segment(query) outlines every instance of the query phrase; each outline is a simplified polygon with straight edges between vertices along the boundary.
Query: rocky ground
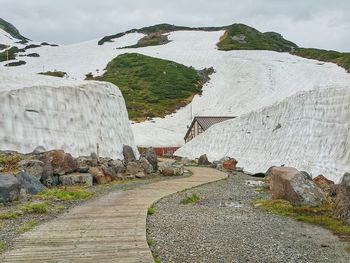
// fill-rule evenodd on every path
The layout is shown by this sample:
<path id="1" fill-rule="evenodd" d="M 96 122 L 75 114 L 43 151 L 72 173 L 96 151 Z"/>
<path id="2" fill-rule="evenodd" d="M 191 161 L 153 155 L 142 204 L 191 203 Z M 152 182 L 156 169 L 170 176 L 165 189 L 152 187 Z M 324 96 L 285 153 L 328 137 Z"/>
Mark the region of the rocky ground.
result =
<path id="1" fill-rule="evenodd" d="M 339 241 L 338 237 L 326 230 L 315 226 L 299 222 L 289 218 L 270 214 L 251 204 L 255 200 L 269 198 L 269 194 L 257 190 L 260 184 L 259 179 L 251 177 L 242 173 L 237 173 L 224 180 L 170 196 L 160 200 L 156 205 L 156 214 L 148 216 L 147 227 L 148 239 L 154 254 L 159 258 L 160 262 L 295 262 L 350 262 L 350 255 L 345 252 L 344 248 L 346 244 Z M 183 199 L 192 195 L 194 192 L 201 198 L 198 203 L 184 205 L 180 203 Z"/>
<path id="2" fill-rule="evenodd" d="M 88 200 L 94 199 L 113 191 L 121 191 L 136 188 L 142 185 L 164 180 L 169 180 L 177 178 L 175 177 L 165 177 L 158 175 L 151 176 L 148 176 L 142 179 L 137 179 L 113 182 L 108 184 L 91 186 L 85 189 L 94 194 L 90 199 L 65 201 L 59 200 L 43 200 L 41 201 L 35 196 L 28 195 L 27 198 L 21 198 L 21 200 L 12 203 L 4 204 L 0 204 L 0 215 L 12 212 L 21 213 L 21 208 L 27 204 L 35 202 L 49 202 L 50 206 L 48 213 L 24 213 L 18 216 L 14 219 L 0 219 L 0 253 L 2 253 L 4 248 L 11 248 L 13 239 L 20 234 L 18 231 L 21 227 L 32 220 L 36 220 L 40 224 L 46 222 L 55 218 L 61 214 L 66 212 L 73 207 L 80 205 Z"/>

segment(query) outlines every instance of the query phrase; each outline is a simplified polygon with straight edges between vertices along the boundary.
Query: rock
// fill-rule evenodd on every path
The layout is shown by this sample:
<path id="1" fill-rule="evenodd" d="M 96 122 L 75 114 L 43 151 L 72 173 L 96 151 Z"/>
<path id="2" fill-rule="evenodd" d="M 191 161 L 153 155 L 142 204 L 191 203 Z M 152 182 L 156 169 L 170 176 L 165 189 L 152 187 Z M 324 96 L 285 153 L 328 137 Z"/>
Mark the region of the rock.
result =
<path id="1" fill-rule="evenodd" d="M 140 173 L 145 173 L 144 170 L 144 169 L 141 164 L 142 163 L 134 162 L 130 162 L 127 164 L 126 171 L 127 172 L 125 172 L 127 176 L 136 176 L 138 174 L 140 177 Z"/>
<path id="2" fill-rule="evenodd" d="M 151 174 L 153 171 L 153 167 L 145 157 L 141 157 L 140 161 L 139 161 L 146 175 L 147 174 Z"/>
<path id="3" fill-rule="evenodd" d="M 59 184 L 59 177 L 58 175 L 54 175 L 53 171 L 53 167 L 52 167 L 51 163 L 46 163 L 48 164 L 44 164 L 43 171 L 43 173 L 40 180 L 44 185 L 49 187 L 51 186 L 55 186 Z"/>
<path id="4" fill-rule="evenodd" d="M 0 176 L 0 203 L 5 203 L 14 201 L 18 199 L 19 197 L 21 188 L 20 183 L 17 178 L 11 175 L 3 174 L 1 175 Z"/>
<path id="5" fill-rule="evenodd" d="M 266 176 L 270 178 L 270 187 L 273 199 L 284 199 L 288 200 L 291 204 L 296 205 L 300 205 L 317 206 L 322 204 L 326 200 L 324 195 L 321 189 L 304 173 L 299 172 L 297 169 L 289 167 L 272 167 L 266 172 Z"/>
<path id="6" fill-rule="evenodd" d="M 41 158 L 41 161 L 46 165 L 51 165 L 53 170 L 53 174 L 56 175 L 63 175 L 75 172 L 79 167 L 75 159 L 68 153 L 66 153 L 62 150 L 51 150 L 53 151 L 45 152 Z"/>
<path id="7" fill-rule="evenodd" d="M 208 159 L 206 154 L 202 155 L 201 155 L 198 160 L 198 165 L 209 165 L 211 164 Z"/>
<path id="8" fill-rule="evenodd" d="M 154 149 L 154 148 L 151 147 L 147 149 L 144 155 L 144 156 L 152 166 L 153 167 L 153 171 L 157 171 L 158 169 L 158 161 L 156 153 Z"/>
<path id="9" fill-rule="evenodd" d="M 134 176 L 137 178 L 141 179 L 145 177 L 146 176 L 144 172 L 139 172 Z"/>
<path id="10" fill-rule="evenodd" d="M 182 176 L 184 173 L 184 165 L 180 163 L 176 163 L 167 162 L 162 165 L 159 169 L 162 175 L 167 176 Z"/>
<path id="11" fill-rule="evenodd" d="M 90 155 L 91 163 L 92 161 L 91 165 L 92 167 L 96 167 L 98 164 L 98 157 L 96 153 L 91 153 Z"/>
<path id="12" fill-rule="evenodd" d="M 93 184 L 93 177 L 91 174 L 87 173 L 76 173 L 72 174 L 60 176 L 59 181 L 60 179 L 60 184 L 64 185 L 65 186 L 69 186 L 78 184 L 81 185 L 92 186 Z"/>
<path id="13" fill-rule="evenodd" d="M 112 168 L 105 165 L 101 165 L 101 168 L 103 173 L 105 177 L 110 178 L 106 180 L 110 181 L 116 180 L 118 179 L 117 172 L 116 174 Z"/>
<path id="14" fill-rule="evenodd" d="M 21 172 L 15 175 L 15 176 L 18 180 L 20 182 L 21 188 L 25 190 L 26 192 L 26 193 L 34 195 L 40 192 L 45 189 L 44 185 L 42 184 L 38 178 L 28 173 L 24 172 Z"/>
<path id="15" fill-rule="evenodd" d="M 47 151 L 46 150 L 43 146 L 38 146 L 33 150 L 33 154 L 37 155 L 35 154 L 41 154 Z"/>
<path id="16" fill-rule="evenodd" d="M 120 160 L 112 160 L 112 159 L 107 162 L 107 165 L 112 168 L 114 172 L 118 175 L 124 173 L 126 169 L 122 161 Z"/>
<path id="17" fill-rule="evenodd" d="M 109 175 L 106 175 L 103 171 L 101 167 L 91 167 L 89 168 L 89 172 L 93 177 L 93 181 L 98 184 L 105 184 L 110 182 L 114 179 Z"/>
<path id="18" fill-rule="evenodd" d="M 44 170 L 44 163 L 38 160 L 23 160 L 18 163 L 18 165 L 19 169 L 35 177 L 39 180 L 40 180 L 43 174 Z"/>
<path id="19" fill-rule="evenodd" d="M 330 186 L 329 192 L 332 197 L 335 197 L 337 195 L 340 185 L 341 184 L 334 184 Z"/>
<path id="20" fill-rule="evenodd" d="M 89 168 L 92 167 L 96 166 L 95 163 L 91 157 L 81 156 L 76 159 L 76 160 L 78 168 L 78 172 L 81 173 L 88 173 Z"/>
<path id="21" fill-rule="evenodd" d="M 124 161 L 127 165 L 127 163 L 136 161 L 136 158 L 133 150 L 130 146 L 126 145 L 123 146 L 123 151 Z"/>
<path id="22" fill-rule="evenodd" d="M 221 164 L 223 164 L 223 168 L 227 170 L 231 170 L 231 171 L 236 169 L 236 166 L 238 162 L 233 158 L 228 158 L 230 159 L 225 161 Z"/>
<path id="23" fill-rule="evenodd" d="M 349 224 L 350 224 L 350 173 L 345 173 L 343 177 L 337 192 L 335 203 L 335 209 L 336 215 L 343 219 L 345 221 Z"/>
<path id="24" fill-rule="evenodd" d="M 334 182 L 326 178 L 322 175 L 318 175 L 320 176 L 315 177 L 313 180 L 314 183 L 319 187 L 324 190 L 330 190 L 331 185 L 334 185 Z"/>

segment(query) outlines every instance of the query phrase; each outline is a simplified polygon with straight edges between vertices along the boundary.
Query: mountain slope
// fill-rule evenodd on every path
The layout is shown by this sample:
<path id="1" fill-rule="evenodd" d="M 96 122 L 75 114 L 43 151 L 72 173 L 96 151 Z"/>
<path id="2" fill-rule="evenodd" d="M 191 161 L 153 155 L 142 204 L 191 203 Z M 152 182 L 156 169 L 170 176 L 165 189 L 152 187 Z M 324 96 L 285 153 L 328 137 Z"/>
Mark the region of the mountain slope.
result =
<path id="1" fill-rule="evenodd" d="M 202 154 L 207 154 L 210 160 L 217 160 L 226 156 L 234 156 L 239 162 L 239 166 L 244 167 L 246 171 L 255 173 L 264 172 L 270 167 L 284 165 L 311 172 L 314 177 L 321 174 L 332 180 L 339 182 L 344 173 L 350 171 L 350 139 L 349 135 L 350 127 L 350 110 L 349 106 L 350 96 L 349 87 L 314 90 L 300 93 L 266 108 L 248 113 L 236 119 L 227 121 L 213 126 L 203 134 L 190 142 L 177 151 L 176 155 L 188 157 L 192 159 L 197 158 Z"/>
<path id="2" fill-rule="evenodd" d="M 6 32 L 14 38 L 18 40 L 22 41 L 23 45 L 24 44 L 28 42 L 28 39 L 21 35 L 19 31 L 15 26 L 8 22 L 0 18 L 0 29 L 1 29 Z"/>

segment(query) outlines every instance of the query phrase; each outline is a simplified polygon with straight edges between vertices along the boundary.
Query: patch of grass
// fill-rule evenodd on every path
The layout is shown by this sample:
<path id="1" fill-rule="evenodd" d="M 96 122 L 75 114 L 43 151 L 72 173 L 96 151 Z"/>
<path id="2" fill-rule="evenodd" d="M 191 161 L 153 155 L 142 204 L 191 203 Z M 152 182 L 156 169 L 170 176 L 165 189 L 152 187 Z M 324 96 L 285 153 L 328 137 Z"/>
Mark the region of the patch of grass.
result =
<path id="1" fill-rule="evenodd" d="M 175 111 L 179 108 L 188 104 L 187 99 L 192 97 L 195 94 L 201 93 L 203 83 L 199 75 L 195 69 L 170 61 L 156 58 L 134 53 L 127 53 L 119 56 L 114 59 L 108 64 L 104 76 L 94 78 L 98 80 L 110 82 L 118 86 L 122 92 L 125 99 L 130 119 L 142 121 L 147 118 L 162 117 Z"/>
<path id="2" fill-rule="evenodd" d="M 38 198 L 46 200 L 55 199 L 63 201 L 78 200 L 83 200 L 91 197 L 94 193 L 91 192 L 82 187 L 63 187 L 65 188 L 60 188 L 46 189 L 36 195 Z"/>
<path id="3" fill-rule="evenodd" d="M 54 70 L 56 71 L 48 71 L 39 73 L 39 74 L 49 76 L 62 78 L 66 76 L 67 74 L 67 73 L 62 71 L 58 71 Z"/>
<path id="4" fill-rule="evenodd" d="M 197 194 L 193 193 L 190 197 L 185 198 L 179 203 L 184 204 L 186 205 L 187 204 L 195 203 L 199 202 L 200 198 Z"/>
<path id="5" fill-rule="evenodd" d="M 221 37 L 219 42 L 217 45 L 220 50 L 228 51 L 229 50 L 268 50 L 281 52 L 290 51 L 294 48 L 297 48 L 297 45 L 292 42 L 285 39 L 279 34 L 274 32 L 269 32 L 263 33 L 253 28 L 243 24 L 234 24 L 228 27 L 227 25 L 225 34 Z"/>
<path id="6" fill-rule="evenodd" d="M 8 213 L 4 213 L 0 214 L 0 219 L 4 219 L 7 220 L 12 219 L 16 219 L 18 216 L 18 214 L 14 212 L 6 212 Z"/>
<path id="7" fill-rule="evenodd" d="M 25 61 L 19 60 L 20 61 L 11 62 L 4 65 L 6 67 L 14 67 L 24 65 L 27 63 Z"/>
<path id="8" fill-rule="evenodd" d="M 345 247 L 344 250 L 348 253 L 350 253 L 350 245 L 349 245 Z"/>
<path id="9" fill-rule="evenodd" d="M 155 240 L 149 239 L 148 238 L 147 243 L 149 247 L 153 246 L 155 242 L 153 241 Z"/>
<path id="10" fill-rule="evenodd" d="M 19 234 L 20 234 L 30 231 L 36 226 L 39 224 L 39 221 L 35 220 L 31 220 L 29 221 L 21 226 L 22 227 L 17 228 L 16 232 Z"/>
<path id="11" fill-rule="evenodd" d="M 0 242 L 0 253 L 6 250 L 7 246 L 4 242 Z"/>
<path id="12" fill-rule="evenodd" d="M 24 159 L 23 156 L 16 154 L 1 154 L 0 157 L 0 167 L 2 167 L 2 173 L 12 173 L 19 172 L 18 167 L 18 163 Z"/>
<path id="13" fill-rule="evenodd" d="M 17 53 L 24 52 L 25 52 L 25 49 L 20 49 L 16 47 L 12 47 L 7 50 L 0 53 L 0 62 L 6 61 L 8 60 L 12 60 L 16 59 L 16 57 Z"/>
<path id="14" fill-rule="evenodd" d="M 348 72 L 350 72 L 350 53 L 343 53 L 335 51 L 310 48 L 297 48 L 293 54 L 302 57 L 310 59 L 315 59 L 321 61 L 334 63 L 341 67 L 342 67 Z"/>
<path id="15" fill-rule="evenodd" d="M 4 229 L 5 228 L 5 224 L 1 222 L 0 223 L 0 230 Z"/>
<path id="16" fill-rule="evenodd" d="M 156 208 L 154 206 L 150 206 L 152 207 L 149 207 L 147 211 L 147 215 L 152 215 L 156 213 Z"/>
<path id="17" fill-rule="evenodd" d="M 271 213 L 279 215 L 287 216 L 299 221 L 308 223 L 320 226 L 325 228 L 337 234 L 346 235 L 350 235 L 350 226 L 348 225 L 342 220 L 336 217 L 330 204 L 325 204 L 321 206 L 316 207 L 304 206 L 294 206 L 285 200 L 259 200 L 255 202 L 255 206 L 256 205 Z"/>
<path id="18" fill-rule="evenodd" d="M 19 209 L 22 209 L 20 210 L 26 213 L 46 214 L 47 214 L 49 210 L 50 204 L 46 202 L 43 203 L 35 203 L 27 204 L 23 206 Z"/>

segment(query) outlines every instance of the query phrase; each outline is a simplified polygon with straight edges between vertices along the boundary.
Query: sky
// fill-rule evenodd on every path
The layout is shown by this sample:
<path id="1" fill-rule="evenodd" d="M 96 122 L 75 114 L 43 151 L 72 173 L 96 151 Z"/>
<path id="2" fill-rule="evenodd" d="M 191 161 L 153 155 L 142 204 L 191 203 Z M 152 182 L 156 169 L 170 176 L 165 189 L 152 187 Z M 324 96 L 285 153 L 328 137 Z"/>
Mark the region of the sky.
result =
<path id="1" fill-rule="evenodd" d="M 350 0 L 198 0 L 63 0 L 0 0 L 0 17 L 15 25 L 23 35 L 35 41 L 43 41 L 61 44 L 69 44 L 89 40 L 132 29 L 162 23 L 191 26 L 218 26 L 236 23 L 243 23 L 251 26 L 261 31 L 274 31 L 282 34 L 285 38 L 294 42 L 300 46 L 339 50 L 350 52 Z"/>

